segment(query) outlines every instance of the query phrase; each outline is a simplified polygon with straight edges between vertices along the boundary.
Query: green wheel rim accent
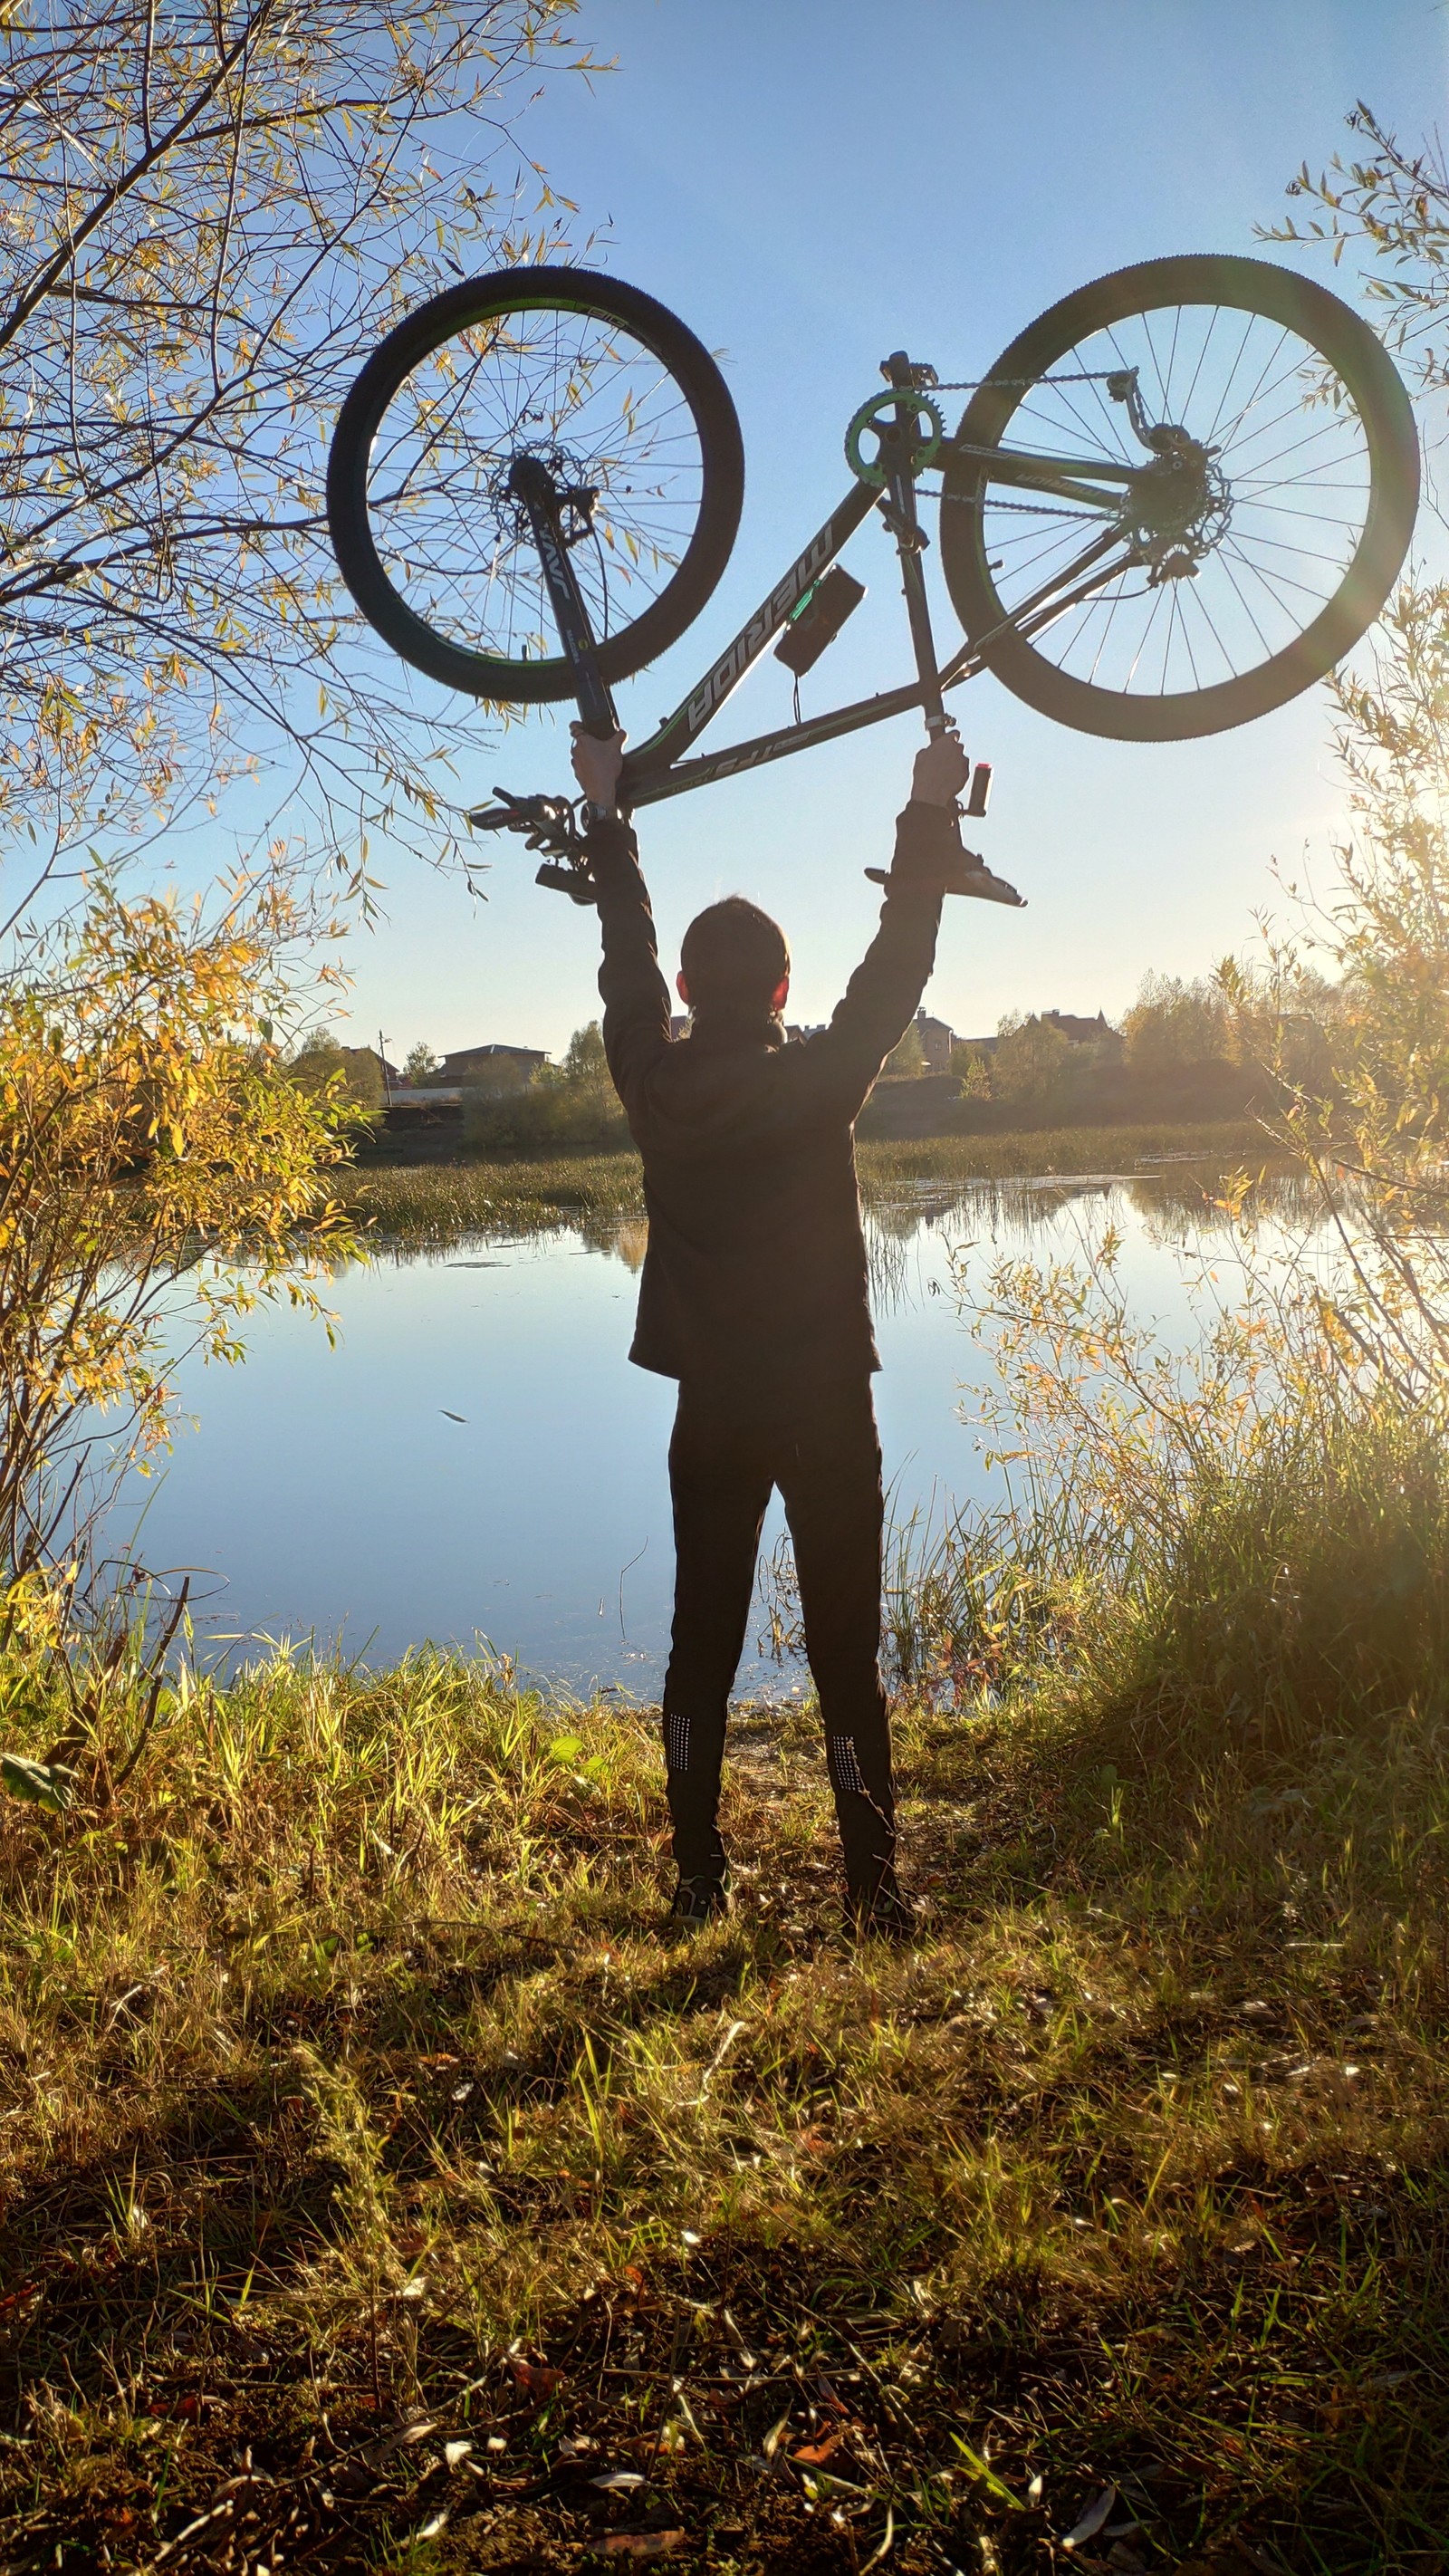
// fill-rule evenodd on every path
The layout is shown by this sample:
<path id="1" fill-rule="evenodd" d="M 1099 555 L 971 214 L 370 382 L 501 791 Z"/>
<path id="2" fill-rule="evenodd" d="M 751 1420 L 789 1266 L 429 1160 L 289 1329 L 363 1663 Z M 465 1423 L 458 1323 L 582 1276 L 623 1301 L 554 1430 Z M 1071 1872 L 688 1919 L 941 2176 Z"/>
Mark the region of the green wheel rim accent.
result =
<path id="1" fill-rule="evenodd" d="M 860 441 L 867 428 L 880 432 L 885 425 L 879 417 L 884 407 L 906 401 L 912 406 L 918 421 L 924 418 L 931 424 L 928 436 L 918 441 L 911 456 L 910 469 L 913 476 L 927 469 L 935 460 L 945 432 L 944 418 L 938 406 L 921 392 L 902 389 L 886 390 L 863 403 L 851 418 L 845 437 L 845 455 L 856 478 L 873 488 L 883 488 L 888 478 L 886 468 L 879 460 L 867 461 L 862 457 Z"/>

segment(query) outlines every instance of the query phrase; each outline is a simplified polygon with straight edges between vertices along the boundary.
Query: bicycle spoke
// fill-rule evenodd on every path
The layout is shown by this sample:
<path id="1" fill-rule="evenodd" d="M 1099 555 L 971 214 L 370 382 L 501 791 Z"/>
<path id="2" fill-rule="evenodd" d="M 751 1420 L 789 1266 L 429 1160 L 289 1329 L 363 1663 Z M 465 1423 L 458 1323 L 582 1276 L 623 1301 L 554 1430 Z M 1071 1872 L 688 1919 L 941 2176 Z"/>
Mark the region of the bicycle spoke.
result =
<path id="1" fill-rule="evenodd" d="M 579 586 L 600 635 L 609 630 L 616 590 L 636 616 L 673 576 L 697 521 L 702 491 L 702 454 L 690 406 L 664 365 L 616 322 L 559 308 L 521 309 L 464 331 L 420 363 L 390 404 L 374 440 L 369 473 L 369 510 L 380 559 L 404 597 L 426 624 L 477 652 L 536 657 L 556 650 L 539 564 L 507 478 L 519 452 L 543 456 L 558 486 L 595 492 L 593 527 L 573 551 Z"/>
<path id="2" fill-rule="evenodd" d="M 1365 433 L 1351 399 L 1319 412 L 1324 367 L 1310 344 L 1276 318 L 1207 304 L 1174 306 L 1109 325 L 1054 358 L 1044 383 L 1027 387 L 999 433 L 1004 455 L 1054 455 L 1083 470 L 1109 456 L 1133 465 L 1141 486 L 1125 488 L 1123 502 L 1063 515 L 1063 486 L 1034 498 L 1031 484 L 989 472 L 979 491 L 981 538 L 1004 615 L 1012 615 L 1064 559 L 1086 523 L 1131 532 L 1134 488 L 1148 492 L 1155 454 L 1143 428 L 1127 439 L 1128 407 L 1105 394 L 1108 373 L 1131 374 L 1146 420 L 1196 442 L 1221 478 L 1222 510 L 1181 566 L 1161 561 L 1179 540 L 1164 536 L 1153 559 L 1144 534 L 1137 591 L 1129 571 L 1035 639 L 1035 650 L 1097 690 L 1163 696 L 1237 678 L 1284 651 L 1337 593 L 1363 536 L 1372 489 Z"/>

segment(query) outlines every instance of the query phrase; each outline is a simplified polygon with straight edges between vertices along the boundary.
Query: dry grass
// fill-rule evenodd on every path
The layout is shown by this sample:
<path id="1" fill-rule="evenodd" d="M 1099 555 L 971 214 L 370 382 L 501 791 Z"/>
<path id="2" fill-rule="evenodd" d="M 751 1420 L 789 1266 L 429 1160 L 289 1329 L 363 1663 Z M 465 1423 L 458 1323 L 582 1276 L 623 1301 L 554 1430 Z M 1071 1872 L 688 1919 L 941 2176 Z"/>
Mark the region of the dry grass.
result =
<path id="1" fill-rule="evenodd" d="M 421 1658 L 379 1678 L 277 1664 L 179 1704 L 112 1810 L 0 1810 L 1 2564 L 7 2568 L 572 2568 L 600 2555 L 742 2570 L 1147 2568 L 1429 2571 L 1443 2566 L 1449 2519 L 1444 1873 L 1449 1747 L 1441 1722 L 1407 1712 L 1362 1739 L 1323 1733 L 1289 1765 L 1051 1689 L 993 1713 L 904 1716 L 900 1738 L 910 1876 L 924 1903 L 916 1949 L 852 1955 L 838 1934 L 824 1769 L 808 1716 L 756 1712 L 739 1727 L 726 1819 L 742 1867 L 736 1917 L 683 1947 L 660 1943 L 664 1819 L 651 1722 L 605 1705 L 563 1716 L 479 1668 Z M 1104 2528 L 1063 2556 L 1062 2538 L 1111 2486 Z M 11 1746 L 41 1752 L 46 1722 L 11 1712 Z"/>

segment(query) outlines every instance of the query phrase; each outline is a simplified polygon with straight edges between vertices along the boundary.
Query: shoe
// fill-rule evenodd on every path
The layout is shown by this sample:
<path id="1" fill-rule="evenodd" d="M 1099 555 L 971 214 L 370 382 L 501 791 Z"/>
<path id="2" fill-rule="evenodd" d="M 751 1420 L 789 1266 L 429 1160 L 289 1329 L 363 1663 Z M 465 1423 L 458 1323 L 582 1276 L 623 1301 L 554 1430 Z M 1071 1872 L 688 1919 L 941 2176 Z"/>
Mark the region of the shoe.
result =
<path id="1" fill-rule="evenodd" d="M 879 1939 L 899 1944 L 913 1940 L 917 1929 L 914 1911 L 902 1892 L 893 1869 L 887 1867 L 869 1882 L 851 1886 L 848 1891 L 847 1910 L 849 1924 L 856 1940 Z"/>
<path id="2" fill-rule="evenodd" d="M 691 1930 L 701 1928 L 729 1911 L 728 1880 L 712 1876 L 687 1877 L 681 1874 L 670 1907 L 668 1921 L 671 1926 Z"/>

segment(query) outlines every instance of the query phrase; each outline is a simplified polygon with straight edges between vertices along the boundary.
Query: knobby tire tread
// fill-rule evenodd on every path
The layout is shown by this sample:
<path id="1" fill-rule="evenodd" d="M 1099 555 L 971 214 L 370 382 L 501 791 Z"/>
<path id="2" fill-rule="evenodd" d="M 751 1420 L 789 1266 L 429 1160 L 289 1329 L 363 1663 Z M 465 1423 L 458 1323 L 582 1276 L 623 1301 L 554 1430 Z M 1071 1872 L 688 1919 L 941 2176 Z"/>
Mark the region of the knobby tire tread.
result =
<path id="1" fill-rule="evenodd" d="M 716 363 L 693 333 L 657 300 L 611 277 L 581 268 L 539 265 L 492 272 L 444 290 L 409 315 L 380 343 L 354 383 L 340 411 L 329 457 L 326 505 L 334 553 L 348 589 L 366 619 L 400 657 L 446 686 L 495 703 L 545 703 L 574 696 L 571 668 L 562 656 L 525 662 L 472 651 L 439 634 L 413 611 L 390 581 L 377 552 L 366 502 L 371 445 L 388 405 L 414 368 L 457 332 L 506 312 L 553 305 L 620 325 L 644 344 L 669 372 L 690 405 L 701 443 L 702 490 L 699 514 L 685 554 L 669 582 L 641 615 L 598 646 L 598 665 L 607 683 L 622 679 L 658 657 L 688 629 L 715 589 L 729 559 L 744 503 L 743 443 L 732 397 Z"/>
<path id="2" fill-rule="evenodd" d="M 1336 371 L 1354 399 L 1369 450 L 1371 491 L 1364 533 L 1341 585 L 1295 642 L 1250 671 L 1205 688 L 1157 697 L 1107 690 L 1066 674 L 1012 628 L 982 646 L 984 665 L 1021 700 L 1072 729 L 1122 740 L 1174 740 L 1203 736 L 1250 721 L 1298 695 L 1340 662 L 1381 611 L 1407 554 L 1419 498 L 1419 448 L 1409 397 L 1381 342 L 1363 319 L 1321 285 L 1268 262 L 1201 253 L 1166 258 L 1115 271 L 1064 298 L 1025 329 L 1000 356 L 964 412 L 955 436 L 974 445 L 1010 444 L 1010 418 L 1021 398 L 1019 387 L 995 380 L 1041 376 L 1094 331 L 1173 304 L 1199 302 L 1262 315 L 1298 331 Z M 977 505 L 990 470 L 980 463 L 947 461 L 940 535 L 944 579 L 969 641 L 986 638 L 1005 616 L 987 565 L 982 512 Z"/>

